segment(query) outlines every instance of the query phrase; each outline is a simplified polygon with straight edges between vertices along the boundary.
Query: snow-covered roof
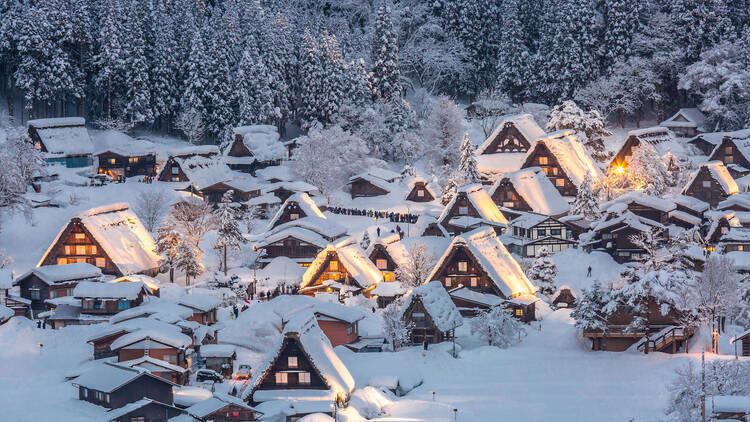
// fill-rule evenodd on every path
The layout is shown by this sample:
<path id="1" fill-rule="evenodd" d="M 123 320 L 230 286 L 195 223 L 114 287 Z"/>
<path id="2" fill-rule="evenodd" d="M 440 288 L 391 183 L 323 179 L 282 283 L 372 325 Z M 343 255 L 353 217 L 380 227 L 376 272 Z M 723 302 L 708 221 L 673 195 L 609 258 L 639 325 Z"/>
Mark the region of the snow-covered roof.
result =
<path id="1" fill-rule="evenodd" d="M 413 229 L 411 230 L 414 236 L 421 236 L 428 227 L 429 225 L 434 223 L 436 227 L 440 230 L 443 236 L 448 237 L 450 236 L 446 229 L 440 224 L 438 224 L 438 220 L 434 217 L 426 214 L 423 214 L 418 217 Z"/>
<path id="2" fill-rule="evenodd" d="M 260 413 L 254 408 L 250 406 L 239 398 L 227 394 L 219 393 L 214 393 L 213 397 L 201 401 L 185 409 L 187 413 L 201 420 L 213 413 L 231 404 L 247 410 L 249 410 Z"/>
<path id="3" fill-rule="evenodd" d="M 120 333 L 125 333 L 134 332 L 143 329 L 166 330 L 168 331 L 181 332 L 181 330 L 178 326 L 161 321 L 154 318 L 142 318 L 131 319 L 118 323 L 112 323 L 86 339 L 87 342 L 92 342 Z"/>
<path id="4" fill-rule="evenodd" d="M 252 125 L 248 126 L 235 127 L 234 131 L 235 135 L 240 135 L 245 146 L 257 160 L 262 161 L 281 159 L 285 158 L 287 151 L 282 142 L 279 141 L 279 134 L 277 128 L 271 125 Z"/>
<path id="5" fill-rule="evenodd" d="M 361 320 L 365 316 L 362 308 L 358 307 L 351 307 L 313 297 L 298 295 L 291 296 L 287 295 L 280 295 L 267 303 L 273 307 L 275 313 L 280 316 L 282 320 L 286 321 L 299 312 L 312 312 L 318 317 L 325 316 L 351 323 Z"/>
<path id="6" fill-rule="evenodd" d="M 390 192 L 394 190 L 394 187 L 391 183 L 384 180 L 369 173 L 370 172 L 365 172 L 353 176 L 349 178 L 348 185 L 358 180 L 362 180 L 366 181 L 379 188 L 387 192 Z"/>
<path id="7" fill-rule="evenodd" d="M 174 158 L 192 185 L 199 189 L 205 188 L 223 182 L 227 182 L 233 179 L 235 175 L 222 159 L 197 155 L 186 158 Z"/>
<path id="8" fill-rule="evenodd" d="M 438 220 L 442 222 L 449 217 L 450 212 L 459 198 L 465 196 L 469 202 L 476 210 L 479 214 L 479 218 L 485 221 L 489 224 L 507 224 L 508 221 L 486 191 L 478 184 L 464 186 L 459 188 L 457 193 L 443 210 Z"/>
<path id="9" fill-rule="evenodd" d="M 746 337 L 750 335 L 750 329 L 748 329 L 734 336 L 730 339 L 730 344 L 732 344 L 737 341 Z"/>
<path id="10" fill-rule="evenodd" d="M 509 225 L 512 227 L 517 227 L 522 228 L 529 229 L 553 217 L 542 214 L 526 212 L 523 212 L 516 218 L 510 221 Z"/>
<path id="11" fill-rule="evenodd" d="M 202 357 L 207 357 L 230 358 L 236 354 L 236 348 L 234 345 L 226 344 L 207 344 L 200 347 L 200 353 Z"/>
<path id="12" fill-rule="evenodd" d="M 483 144 L 478 147 L 476 153 L 477 155 L 492 154 L 495 152 L 486 151 L 506 125 L 511 124 L 523 135 L 530 144 L 531 149 L 538 138 L 545 136 L 545 131 L 537 124 L 532 115 L 528 113 L 504 116 L 494 130 L 486 139 Z"/>
<path id="13" fill-rule="evenodd" d="M 377 167 L 371 167 L 366 173 L 370 175 L 378 178 L 387 182 L 392 182 L 401 177 L 400 174 L 383 168 Z"/>
<path id="14" fill-rule="evenodd" d="M 137 307 L 125 310 L 109 318 L 111 323 L 120 323 L 138 318 L 151 317 L 166 322 L 178 321 L 189 318 L 193 315 L 194 311 L 184 306 L 176 304 L 173 300 L 165 298 L 154 297 L 150 297 L 148 303 L 144 303 Z"/>
<path id="15" fill-rule="evenodd" d="M 153 356 L 144 355 L 139 358 L 127 361 L 118 362 L 119 365 L 131 368 L 137 367 L 138 368 L 145 369 L 151 372 L 160 372 L 165 369 L 172 372 L 183 373 L 187 372 L 187 369 L 177 365 L 172 364 L 163 360 L 152 357 Z"/>
<path id="16" fill-rule="evenodd" d="M 265 236 L 269 236 L 292 228 L 302 228 L 317 233 L 327 239 L 335 239 L 346 234 L 347 229 L 328 218 L 319 218 L 314 216 L 312 217 L 306 217 L 289 221 L 279 225 L 266 233 Z"/>
<path id="17" fill-rule="evenodd" d="M 723 413 L 735 414 L 736 413 L 742 413 L 746 414 L 750 413 L 750 396 L 740 396 L 719 395 L 715 396 L 711 396 L 709 401 L 707 398 L 706 403 L 708 407 L 708 411 L 712 414 Z"/>
<path id="18" fill-rule="evenodd" d="M 50 265 L 35 267 L 16 279 L 20 280 L 32 274 L 33 274 L 45 283 L 50 284 L 60 283 L 72 281 L 99 279 L 102 275 L 101 269 L 93 265 L 86 263 L 71 263 L 62 265 Z"/>
<path id="19" fill-rule="evenodd" d="M 146 328 L 128 333 L 118 338 L 110 344 L 110 349 L 114 351 L 145 339 L 149 339 L 153 342 L 159 343 L 179 349 L 188 347 L 192 345 L 192 339 L 186 335 L 172 330 L 165 330 L 150 328 Z M 158 348 L 153 343 L 150 348 Z"/>
<path id="20" fill-rule="evenodd" d="M 427 191 L 434 198 L 439 198 L 435 190 L 427 180 L 421 177 L 416 176 L 409 179 L 407 183 L 407 188 L 405 193 L 405 197 L 409 195 L 414 188 L 417 183 L 422 183 Z"/>
<path id="21" fill-rule="evenodd" d="M 133 138 L 128 135 L 118 131 L 112 130 L 108 130 L 94 135 L 95 155 L 101 154 L 105 152 L 111 152 L 123 156 L 143 156 L 157 153 L 157 149 L 156 145 L 149 141 L 144 139 L 137 139 Z"/>
<path id="22" fill-rule="evenodd" d="M 141 369 L 124 367 L 114 364 L 104 363 L 93 368 L 76 378 L 72 384 L 101 392 L 108 393 L 114 391 L 138 377 L 143 376 L 149 376 L 161 380 L 166 383 L 172 384 L 171 382 L 152 375 L 147 371 Z"/>
<path id="23" fill-rule="evenodd" d="M 330 244 L 323 250 L 319 253 L 303 275 L 302 280 L 301 287 L 309 287 L 315 280 L 313 279 L 317 274 L 325 262 L 329 253 L 335 252 L 339 260 L 344 267 L 351 278 L 362 288 L 367 288 L 375 285 L 383 280 L 383 275 L 367 256 L 358 243 L 354 242 L 348 242 L 346 239 L 334 245 Z"/>
<path id="24" fill-rule="evenodd" d="M 530 167 L 513 172 L 505 175 L 510 181 L 516 191 L 536 213 L 548 215 L 560 215 L 569 211 L 569 204 L 562 196 L 539 167 Z M 502 179 L 499 179 L 492 187 L 490 191 L 490 196 L 493 196 Z"/>
<path id="25" fill-rule="evenodd" d="M 694 143 L 697 139 L 702 139 L 714 145 L 718 145 L 722 143 L 724 137 L 727 137 L 739 139 L 745 139 L 750 137 L 750 129 L 741 129 L 741 130 L 725 132 L 708 132 L 700 134 L 690 139 L 687 143 Z"/>
<path id="26" fill-rule="evenodd" d="M 464 286 L 461 286 L 454 289 L 449 292 L 450 296 L 455 298 L 489 307 L 497 306 L 503 303 L 504 301 L 501 297 L 494 295 L 472 290 Z"/>
<path id="27" fill-rule="evenodd" d="M 284 256 L 279 256 L 274 258 L 263 268 L 258 271 L 258 278 L 261 279 L 268 278 L 272 280 L 276 280 L 290 282 L 296 284 L 300 282 L 305 271 L 305 268 L 300 266 L 295 260 Z M 320 247 L 323 249 L 326 245 L 324 241 Z"/>
<path id="28" fill-rule="evenodd" d="M 77 155 L 92 154 L 94 147 L 85 125 L 85 119 L 78 117 L 71 118 L 55 118 L 31 120 L 27 122 L 27 126 L 35 128 L 48 153 L 58 155 Z"/>
<path id="29" fill-rule="evenodd" d="M 720 184 L 725 193 L 729 195 L 735 194 L 739 192 L 739 189 L 737 184 L 730 174 L 723 162 L 717 160 L 705 163 L 700 168 L 706 168 L 710 173 L 713 179 Z M 700 171 L 700 169 L 694 173 L 686 185 L 686 189 L 693 185 L 694 182 Z"/>
<path id="30" fill-rule="evenodd" d="M 730 259 L 734 262 L 734 267 L 739 271 L 743 271 L 747 272 L 750 271 L 750 252 L 742 251 L 733 251 L 725 253 L 725 256 Z"/>
<path id="31" fill-rule="evenodd" d="M 679 111 L 669 118 L 659 124 L 660 126 L 671 127 L 695 128 L 702 131 L 706 120 L 706 116 L 701 111 L 696 108 L 681 108 Z"/>
<path id="32" fill-rule="evenodd" d="M 527 154 L 524 152 L 516 152 L 514 153 L 504 153 L 484 154 L 476 156 L 477 166 L 478 170 L 482 173 L 493 174 L 505 174 L 520 169 L 523 164 Z"/>
<path id="33" fill-rule="evenodd" d="M 103 250 L 123 275 L 133 274 L 152 270 L 159 267 L 160 257 L 155 251 L 155 242 L 138 217 L 129 207 L 128 203 L 118 203 L 91 209 L 77 216 L 85 228 L 100 245 Z M 67 223 L 61 230 L 37 265 L 42 264 L 54 245 L 55 246 L 66 229 Z"/>
<path id="34" fill-rule="evenodd" d="M 677 207 L 674 202 L 663 199 L 636 191 L 632 191 L 624 194 L 610 201 L 602 204 L 601 210 L 605 211 L 615 204 L 624 204 L 628 205 L 633 203 L 658 210 L 664 212 L 668 212 L 673 210 Z"/>
<path id="35" fill-rule="evenodd" d="M 722 243 L 745 243 L 750 242 L 750 228 L 740 227 L 732 227 L 725 233 L 721 236 L 720 241 Z"/>
<path id="36" fill-rule="evenodd" d="M 3 322 L 12 317 L 16 314 L 15 313 L 12 309 L 8 307 L 3 304 L 0 304 L 0 322 Z"/>
<path id="37" fill-rule="evenodd" d="M 288 205 L 295 203 L 305 215 L 307 217 L 314 217 L 322 219 L 326 219 L 325 215 L 320 210 L 307 193 L 299 192 L 290 196 L 279 209 L 270 221 L 268 225 L 269 229 L 274 227 L 277 222 L 282 216 Z"/>
<path id="38" fill-rule="evenodd" d="M 416 297 L 420 299 L 430 317 L 440 331 L 448 331 L 462 325 L 463 319 L 448 293 L 439 281 L 432 281 L 413 288 L 410 293 L 406 297 L 401 309 L 402 316 Z"/>
<path id="39" fill-rule="evenodd" d="M 264 234 L 259 237 L 259 241 L 255 244 L 259 247 L 264 247 L 284 239 L 291 236 L 298 239 L 322 248 L 324 248 L 329 242 L 319 234 L 311 230 L 299 227 L 289 227 L 285 226 L 279 230 L 275 230 L 269 234 Z"/>
<path id="40" fill-rule="evenodd" d="M 305 401 L 326 401 L 330 402 L 338 396 L 348 397 L 355 387 L 355 382 L 347 368 L 333 350 L 331 344 L 318 325 L 314 316 L 311 312 L 305 313 L 300 312 L 287 322 L 282 333 L 277 340 L 276 345 L 263 359 L 248 386 L 243 392 L 241 398 L 245 400 L 251 399 L 257 402 L 276 400 L 286 400 L 301 399 Z M 315 370 L 320 374 L 329 390 L 296 389 L 292 390 L 284 389 L 258 390 L 259 384 L 267 375 L 273 364 L 278 358 L 284 343 L 284 338 L 296 339 L 302 351 L 309 359 Z"/>
<path id="41" fill-rule="evenodd" d="M 114 409 L 112 409 L 106 412 L 106 421 L 111 422 L 119 420 L 124 416 L 128 415 L 128 414 L 144 407 L 151 404 L 157 404 L 166 407 L 175 409 L 176 412 L 178 409 L 168 404 L 159 402 L 149 398 L 143 398 L 137 401 L 129 403 L 124 406 Z M 172 419 L 169 420 L 172 422 Z"/>
<path id="42" fill-rule="evenodd" d="M 172 148 L 167 151 L 168 155 L 174 157 L 185 157 L 197 155 L 219 155 L 219 149 L 217 145 L 183 145 L 176 147 Z"/>
<path id="43" fill-rule="evenodd" d="M 212 310 L 218 308 L 222 301 L 221 299 L 207 294 L 192 293 L 181 297 L 177 301 L 178 304 L 184 306 L 203 312 L 207 312 Z"/>
<path id="44" fill-rule="evenodd" d="M 564 130 L 551 133 L 545 137 L 539 139 L 537 142 L 545 145 L 556 158 L 562 169 L 574 185 L 580 186 L 587 173 L 590 173 L 593 179 L 597 180 L 602 176 L 602 172 L 585 150 L 583 144 L 578 140 L 573 131 L 569 130 Z M 527 159 L 535 152 L 532 148 L 527 155 Z"/>
<path id="45" fill-rule="evenodd" d="M 621 223 L 627 226 L 643 232 L 651 231 L 654 227 L 662 229 L 666 227 L 658 222 L 637 215 L 628 210 L 626 210 L 619 213 L 620 215 L 607 219 L 599 221 L 592 229 L 595 233 Z M 610 212 L 613 210 L 610 207 Z"/>
<path id="46" fill-rule="evenodd" d="M 506 297 L 521 295 L 533 295 L 537 289 L 528 279 L 519 265 L 502 243 L 492 228 L 480 228 L 455 237 L 427 278 L 427 280 L 434 280 L 442 265 L 455 247 L 465 246 L 478 264 Z"/>
<path id="47" fill-rule="evenodd" d="M 139 294 L 143 293 L 150 294 L 152 290 L 143 283 L 139 281 L 129 282 L 119 282 L 115 283 L 109 282 L 105 282 L 82 281 L 77 284 L 73 292 L 73 297 L 83 299 L 88 298 L 111 299 L 121 299 L 134 300 L 138 298 Z"/>
<path id="48" fill-rule="evenodd" d="M 637 137 L 639 140 L 647 142 L 653 145 L 659 144 L 663 142 L 668 142 L 674 140 L 674 135 L 668 128 L 660 126 L 656 126 L 633 130 L 628 132 L 628 137 L 633 136 Z"/>
<path id="49" fill-rule="evenodd" d="M 736 206 L 745 208 L 750 209 L 750 193 L 739 193 L 741 194 L 733 195 L 722 201 L 718 203 L 717 209 L 721 210 L 730 208 Z"/>
<path id="50" fill-rule="evenodd" d="M 697 198 L 689 196 L 683 195 L 674 195 L 668 199 L 677 204 L 700 213 L 707 211 L 711 205 Z"/>
<path id="51" fill-rule="evenodd" d="M 304 192 L 308 194 L 319 194 L 319 189 L 316 187 L 306 182 L 300 181 L 282 181 L 268 184 L 261 187 L 261 193 L 266 193 L 274 191 L 278 189 L 282 189 L 295 192 Z"/>

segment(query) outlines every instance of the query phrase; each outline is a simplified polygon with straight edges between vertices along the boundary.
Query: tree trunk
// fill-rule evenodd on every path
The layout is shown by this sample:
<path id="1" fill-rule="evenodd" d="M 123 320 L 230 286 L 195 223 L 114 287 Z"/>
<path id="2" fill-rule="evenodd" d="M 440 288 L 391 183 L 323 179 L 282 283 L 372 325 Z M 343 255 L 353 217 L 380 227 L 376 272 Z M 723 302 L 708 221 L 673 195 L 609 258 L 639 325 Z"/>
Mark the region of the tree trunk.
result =
<path id="1" fill-rule="evenodd" d="M 174 267 L 170 265 L 170 271 L 169 269 L 170 276 L 169 274 L 170 279 L 170 283 L 174 283 Z"/>
<path id="2" fill-rule="evenodd" d="M 227 276 L 227 249 L 226 245 L 224 245 L 223 250 L 223 263 L 224 275 Z"/>

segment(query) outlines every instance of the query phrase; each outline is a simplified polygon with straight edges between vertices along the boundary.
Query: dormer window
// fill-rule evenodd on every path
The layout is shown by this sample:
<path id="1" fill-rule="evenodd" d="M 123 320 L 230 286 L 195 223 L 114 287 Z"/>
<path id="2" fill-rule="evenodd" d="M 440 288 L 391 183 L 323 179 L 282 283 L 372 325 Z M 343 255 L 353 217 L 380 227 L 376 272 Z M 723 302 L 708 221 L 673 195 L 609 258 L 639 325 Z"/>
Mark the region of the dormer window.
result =
<path id="1" fill-rule="evenodd" d="M 297 368 L 298 366 L 298 358 L 295 356 L 289 356 L 288 359 L 288 367 L 291 368 Z"/>
<path id="2" fill-rule="evenodd" d="M 290 220 L 296 220 L 300 218 L 300 217 L 299 213 L 291 213 L 290 216 Z"/>
<path id="3" fill-rule="evenodd" d="M 464 261 L 459 261 L 458 264 L 458 271 L 461 272 L 467 272 L 468 266 L 468 262 Z"/>

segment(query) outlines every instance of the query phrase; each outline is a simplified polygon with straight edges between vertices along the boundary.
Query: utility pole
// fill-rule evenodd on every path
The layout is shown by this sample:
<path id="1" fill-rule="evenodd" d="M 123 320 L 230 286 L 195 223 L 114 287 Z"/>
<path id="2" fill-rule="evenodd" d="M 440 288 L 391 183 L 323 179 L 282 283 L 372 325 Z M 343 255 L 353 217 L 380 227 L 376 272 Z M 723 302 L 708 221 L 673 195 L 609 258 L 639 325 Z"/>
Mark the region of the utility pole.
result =
<path id="1" fill-rule="evenodd" d="M 706 403 L 705 380 L 705 349 L 704 349 L 701 356 L 702 360 L 701 373 L 701 412 L 702 422 L 706 422 Z"/>

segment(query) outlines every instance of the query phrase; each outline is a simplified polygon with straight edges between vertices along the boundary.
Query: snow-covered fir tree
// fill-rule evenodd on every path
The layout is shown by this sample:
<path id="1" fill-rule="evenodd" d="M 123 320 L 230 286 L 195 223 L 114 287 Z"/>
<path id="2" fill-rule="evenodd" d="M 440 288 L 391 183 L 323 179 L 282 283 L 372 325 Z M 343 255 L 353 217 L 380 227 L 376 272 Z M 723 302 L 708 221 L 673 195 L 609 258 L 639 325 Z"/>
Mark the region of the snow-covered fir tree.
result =
<path id="1" fill-rule="evenodd" d="M 462 185 L 479 183 L 481 180 L 475 155 L 475 147 L 469 137 L 468 133 L 465 133 L 460 146 L 460 161 L 458 170 L 462 177 Z"/>
<path id="2" fill-rule="evenodd" d="M 190 279 L 196 277 L 202 273 L 203 269 L 201 262 L 202 253 L 198 247 L 188 238 L 181 237 L 177 246 L 176 251 L 177 254 L 175 262 L 175 267 L 184 272 L 186 285 L 190 285 Z"/>
<path id="3" fill-rule="evenodd" d="M 587 172 L 577 192 L 576 197 L 571 207 L 571 214 L 576 215 L 580 215 L 590 221 L 596 221 L 601 215 L 599 199 L 594 190 L 594 181 L 590 172 Z"/>
<path id="4" fill-rule="evenodd" d="M 605 69 L 609 68 L 617 59 L 626 59 L 630 56 L 633 36 L 638 29 L 639 19 L 639 7 L 638 2 L 633 2 L 626 0 L 607 0 L 603 2 L 604 16 L 604 44 L 602 60 L 602 64 Z"/>
<path id="5" fill-rule="evenodd" d="M 321 119 L 321 111 L 324 106 L 321 97 L 323 93 L 322 81 L 326 80 L 321 61 L 321 55 L 320 47 L 316 39 L 309 30 L 306 30 L 303 37 L 303 42 L 301 54 L 299 74 L 300 78 L 306 82 L 299 87 L 299 102 L 298 113 L 303 122 L 310 122 Z"/>
<path id="6" fill-rule="evenodd" d="M 124 21 L 120 4 L 117 0 L 104 0 L 100 6 L 100 23 L 98 27 L 97 39 L 99 47 L 97 54 L 93 58 L 93 63 L 98 70 L 94 80 L 96 85 L 104 95 L 106 110 L 105 117 L 110 121 L 113 117 L 113 97 L 124 82 L 125 60 L 121 37 L 123 33 Z"/>
<path id="7" fill-rule="evenodd" d="M 665 161 L 648 142 L 641 142 L 639 146 L 635 148 L 627 164 L 626 175 L 631 188 L 649 195 L 660 197 L 664 195 L 672 183 L 670 174 L 667 169 Z"/>
<path id="8" fill-rule="evenodd" d="M 388 100 L 395 95 L 399 94 L 401 90 L 400 75 L 398 64 L 398 44 L 397 35 L 394 30 L 391 18 L 391 8 L 384 0 L 377 12 L 377 19 L 375 25 L 375 32 L 372 47 L 371 59 L 373 66 L 371 80 L 373 92 L 375 97 Z"/>
<path id="9" fill-rule="evenodd" d="M 360 242 L 360 246 L 365 250 L 366 250 L 370 247 L 371 243 L 371 239 L 370 238 L 369 233 L 366 229 L 365 231 Z"/>
<path id="10" fill-rule="evenodd" d="M 257 124 L 267 124 L 278 120 L 280 116 L 276 115 L 276 110 L 274 106 L 274 97 L 270 85 L 270 77 L 263 61 L 259 54 L 255 40 L 251 38 L 248 41 L 240 63 L 238 67 L 235 81 L 237 85 L 236 89 L 237 101 L 239 105 L 238 123 L 242 125 Z"/>
<path id="11" fill-rule="evenodd" d="M 600 281 L 596 280 L 588 287 L 583 289 L 581 296 L 578 298 L 575 309 L 572 311 L 571 316 L 575 321 L 575 326 L 585 331 L 604 331 L 607 326 L 607 315 L 610 308 L 608 307 L 611 301 L 610 293 L 611 289 L 603 287 Z"/>
<path id="12" fill-rule="evenodd" d="M 174 270 L 176 267 L 178 255 L 178 248 L 180 244 L 180 233 L 178 232 L 174 223 L 168 220 L 156 230 L 155 244 L 156 246 L 155 252 L 164 257 L 164 264 L 169 270 L 169 279 L 172 284 L 174 281 Z"/>
<path id="13" fill-rule="evenodd" d="M 407 344 L 411 341 L 411 336 L 412 324 L 406 322 L 402 316 L 401 307 L 397 300 L 386 306 L 382 313 L 383 323 L 383 330 L 385 338 L 391 345 L 394 351 Z"/>
<path id="14" fill-rule="evenodd" d="M 525 43 L 524 34 L 520 18 L 522 0 L 503 0 L 501 8 L 502 21 L 500 43 L 498 50 L 498 70 L 500 87 L 512 98 L 516 100 L 520 99 L 527 86 L 529 66 L 532 58 Z"/>
<path id="15" fill-rule="evenodd" d="M 471 329 L 473 333 L 487 342 L 489 346 L 495 346 L 499 348 L 507 348 L 514 344 L 520 342 L 521 338 L 526 332 L 522 323 L 512 315 L 511 311 L 500 306 L 496 306 L 486 310 L 480 311 L 471 321 Z"/>
<path id="16" fill-rule="evenodd" d="M 239 225 L 239 212 L 236 205 L 233 201 L 234 190 L 229 190 L 223 194 L 221 202 L 217 206 L 213 213 L 217 227 L 217 237 L 213 248 L 222 249 L 222 258 L 224 275 L 227 275 L 227 253 L 228 249 L 239 250 L 241 244 L 247 243 Z"/>
<path id="17" fill-rule="evenodd" d="M 606 124 L 604 119 L 597 110 L 584 111 L 573 101 L 563 101 L 562 103 L 552 108 L 546 128 L 551 131 L 555 130 L 570 129 L 574 130 L 588 151 L 592 156 L 600 161 L 604 161 L 609 157 L 605 154 L 604 147 L 603 138 L 612 134 L 606 128 Z"/>
<path id="18" fill-rule="evenodd" d="M 182 95 L 181 106 L 182 112 L 191 112 L 203 122 L 206 112 L 206 106 L 205 99 L 207 94 L 208 84 L 205 66 L 207 59 L 204 40 L 200 31 L 197 27 L 192 35 L 190 51 L 183 71 L 185 76 L 184 89 Z"/>
<path id="19" fill-rule="evenodd" d="M 146 33 L 143 27 L 147 10 L 145 10 L 146 2 L 133 0 L 128 8 L 122 43 L 124 74 L 124 81 L 126 89 L 123 101 L 123 118 L 133 127 L 140 123 L 151 123 L 154 118 L 151 103 L 151 85 L 148 58 L 146 48 Z"/>
<path id="20" fill-rule="evenodd" d="M 529 279 L 539 288 L 539 292 L 548 296 L 554 294 L 557 289 L 555 282 L 558 272 L 557 266 L 552 259 L 551 255 L 546 247 L 542 247 L 539 251 L 537 257 L 529 270 L 528 275 Z"/>
<path id="21" fill-rule="evenodd" d="M 422 242 L 414 242 L 407 250 L 408 253 L 405 260 L 396 268 L 396 279 L 400 281 L 404 286 L 415 287 L 425 282 L 430 272 L 434 267 L 436 262 L 436 258 L 430 254 L 427 246 Z"/>
<path id="22" fill-rule="evenodd" d="M 457 105 L 448 97 L 442 96 L 437 99 L 432 112 L 426 121 L 423 128 L 423 136 L 426 141 L 427 145 L 431 145 L 438 165 L 448 165 L 452 167 L 457 166 L 459 159 L 458 148 L 461 137 L 464 132 L 463 123 L 463 116 Z"/>

